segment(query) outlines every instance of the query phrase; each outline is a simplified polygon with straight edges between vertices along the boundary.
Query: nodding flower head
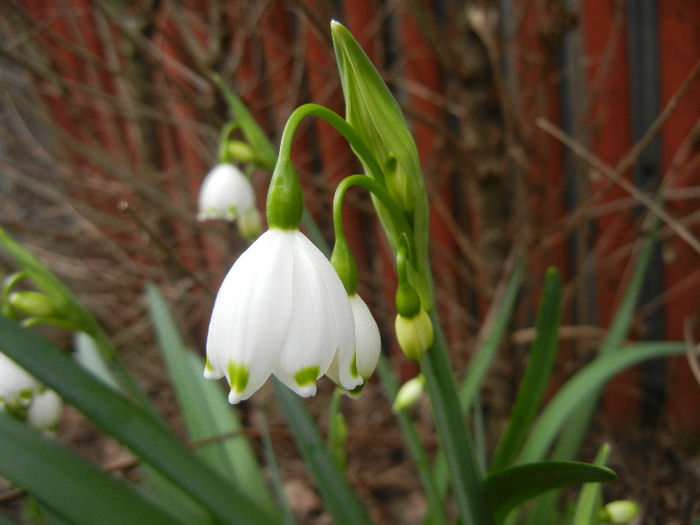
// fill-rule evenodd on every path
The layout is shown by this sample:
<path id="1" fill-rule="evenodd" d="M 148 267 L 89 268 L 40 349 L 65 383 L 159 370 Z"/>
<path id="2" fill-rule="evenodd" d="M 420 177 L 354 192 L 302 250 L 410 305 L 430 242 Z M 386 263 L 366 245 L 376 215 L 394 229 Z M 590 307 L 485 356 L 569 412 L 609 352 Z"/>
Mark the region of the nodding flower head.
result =
<path id="1" fill-rule="evenodd" d="M 231 388 L 228 401 L 235 403 L 248 398 L 273 374 L 296 393 L 304 397 L 316 394 L 316 379 L 326 373 L 337 353 L 341 361 L 354 354 L 356 345 L 352 306 L 342 283 L 330 263 L 317 247 L 297 229 L 272 228 L 259 237 L 236 261 L 223 281 L 214 305 L 207 338 L 207 361 L 204 376 L 213 380 L 226 376 Z M 363 382 L 362 376 L 354 377 L 349 373 L 339 375 L 342 387 L 351 391 Z"/>
<path id="2" fill-rule="evenodd" d="M 250 181 L 236 166 L 226 163 L 220 163 L 210 170 L 203 180 L 198 199 L 198 216 L 198 220 L 221 219 L 232 221 L 251 210 L 256 210 L 254 189 Z"/>

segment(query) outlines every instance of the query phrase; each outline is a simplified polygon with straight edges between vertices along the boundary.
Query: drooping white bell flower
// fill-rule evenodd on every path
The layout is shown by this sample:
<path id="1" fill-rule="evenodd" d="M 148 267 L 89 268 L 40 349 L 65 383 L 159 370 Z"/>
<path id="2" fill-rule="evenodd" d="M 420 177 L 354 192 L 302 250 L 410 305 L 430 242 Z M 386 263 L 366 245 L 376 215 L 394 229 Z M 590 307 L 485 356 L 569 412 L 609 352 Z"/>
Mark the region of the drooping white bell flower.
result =
<path id="1" fill-rule="evenodd" d="M 233 221 L 241 214 L 255 208 L 255 192 L 249 179 L 234 165 L 227 163 L 220 163 L 209 171 L 202 182 L 198 202 L 198 220 L 221 219 Z"/>
<path id="2" fill-rule="evenodd" d="M 203 375 L 211 380 L 226 376 L 231 388 L 228 401 L 235 403 L 249 398 L 273 373 L 286 385 L 304 398 L 316 393 L 316 379 L 326 373 L 337 352 L 341 356 L 353 355 L 356 344 L 352 307 L 342 284 L 331 264 L 315 245 L 298 230 L 272 228 L 259 237 L 236 261 L 222 283 L 213 308 L 207 339 L 207 364 Z M 362 383 L 362 378 L 352 376 L 349 370 L 342 370 L 339 379 L 343 387 L 350 390 Z"/>
<path id="3" fill-rule="evenodd" d="M 378 327 L 375 320 L 366 304 L 356 292 L 349 298 L 352 310 L 355 329 L 355 349 L 351 354 L 345 355 L 338 352 L 326 375 L 337 384 L 342 384 L 340 372 L 349 373 L 351 377 L 360 378 L 364 381 L 368 379 L 375 370 L 381 350 L 381 341 Z"/>

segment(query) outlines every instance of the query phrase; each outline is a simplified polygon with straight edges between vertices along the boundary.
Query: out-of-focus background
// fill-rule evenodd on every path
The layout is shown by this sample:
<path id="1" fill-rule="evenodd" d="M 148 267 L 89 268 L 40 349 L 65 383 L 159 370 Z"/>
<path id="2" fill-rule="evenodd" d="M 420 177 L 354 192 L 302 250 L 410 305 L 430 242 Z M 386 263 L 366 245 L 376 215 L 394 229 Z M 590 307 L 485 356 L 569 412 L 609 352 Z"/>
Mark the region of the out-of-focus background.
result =
<path id="1" fill-rule="evenodd" d="M 219 128 L 231 115 L 211 76 L 216 73 L 241 96 L 275 145 L 290 111 L 303 102 L 316 102 L 343 113 L 342 95 L 330 39 L 329 20 L 338 19 L 354 34 L 396 94 L 416 139 L 431 203 L 432 250 L 439 301 L 458 377 L 462 375 L 491 304 L 498 296 L 519 252 L 528 254 L 527 276 L 508 339 L 481 395 L 492 447 L 501 430 L 521 377 L 545 268 L 556 265 L 565 281 L 565 307 L 560 358 L 553 387 L 591 359 L 617 305 L 653 220 L 635 192 L 654 197 L 658 191 L 666 214 L 629 339 L 700 340 L 700 4 L 693 0 L 598 0 L 403 1 L 243 0 L 4 0 L 0 6 L 0 223 L 55 271 L 99 317 L 141 382 L 178 429 L 178 415 L 154 341 L 142 294 L 145 281 L 156 281 L 166 293 L 189 345 L 201 351 L 214 293 L 233 260 L 246 246 L 234 226 L 196 221 L 196 200 L 201 179 L 215 162 Z M 607 389 L 583 460 L 590 460 L 599 442 L 610 440 L 620 481 L 606 490 L 611 497 L 633 497 L 644 504 L 645 523 L 686 523 L 699 512 L 700 388 L 684 358 L 642 366 L 617 377 Z M 379 522 L 410 522 L 410 508 L 420 508 L 419 486 L 380 393 L 369 388 L 369 396 L 345 406 L 350 420 L 349 477 Z M 360 271 L 360 291 L 380 322 L 387 352 L 405 380 L 417 371 L 396 352 L 392 334 L 394 279 L 393 262 L 365 194 L 351 192 L 345 221 Z M 361 168 L 340 136 L 325 124 L 308 119 L 298 131 L 294 152 L 308 208 L 331 241 L 330 205 L 335 183 Z M 101 463 L 117 462 L 123 452 L 69 409 L 58 435 Z M 297 491 L 310 523 L 324 521 L 282 421 L 275 434 L 290 492 Z M 269 174 L 258 169 L 253 175 L 262 211 Z M 417 409 L 427 443 L 434 445 L 427 405 Z M 255 436 L 255 410 L 243 407 Z M 0 260 L 2 274 L 10 271 L 9 261 Z"/>

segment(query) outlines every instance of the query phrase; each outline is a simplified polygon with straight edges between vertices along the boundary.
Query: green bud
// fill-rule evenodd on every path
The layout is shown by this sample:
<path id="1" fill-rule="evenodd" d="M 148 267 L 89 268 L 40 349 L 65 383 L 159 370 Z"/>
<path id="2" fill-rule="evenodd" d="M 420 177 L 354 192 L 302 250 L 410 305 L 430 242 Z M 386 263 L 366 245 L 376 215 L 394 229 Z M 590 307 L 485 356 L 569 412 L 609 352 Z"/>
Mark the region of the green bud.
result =
<path id="1" fill-rule="evenodd" d="M 415 361 L 419 361 L 423 354 L 432 346 L 434 337 L 432 321 L 425 310 L 421 309 L 414 317 L 405 317 L 398 313 L 395 319 L 395 328 L 398 341 L 401 348 L 405 355 L 410 359 Z"/>
<path id="2" fill-rule="evenodd" d="M 639 505 L 633 501 L 627 500 L 617 500 L 607 504 L 600 510 L 599 521 L 606 523 L 621 524 L 625 524 L 630 522 L 635 519 L 639 511 Z"/>
<path id="3" fill-rule="evenodd" d="M 409 408 L 415 404 L 421 397 L 425 388 L 425 380 L 424 375 L 420 374 L 409 380 L 401 386 L 393 403 L 392 408 L 395 413 Z"/>
<path id="4" fill-rule="evenodd" d="M 352 296 L 356 293 L 358 281 L 358 270 L 353 256 L 345 239 L 337 239 L 331 255 L 330 261 L 344 286 L 348 296 Z"/>
<path id="5" fill-rule="evenodd" d="M 52 299 L 43 293 L 32 291 L 12 292 L 7 299 L 11 307 L 16 310 L 33 317 L 49 317 L 56 312 L 56 307 Z"/>
<path id="6" fill-rule="evenodd" d="M 229 162 L 232 161 L 236 161 L 240 163 L 252 163 L 255 159 L 255 152 L 249 144 L 245 142 L 237 140 L 229 140 L 226 144 L 226 153 Z"/>
<path id="7" fill-rule="evenodd" d="M 290 159 L 280 157 L 275 166 L 267 196 L 266 211 L 269 227 L 284 230 L 295 230 L 299 228 L 304 205 L 302 192 L 297 173 Z"/>

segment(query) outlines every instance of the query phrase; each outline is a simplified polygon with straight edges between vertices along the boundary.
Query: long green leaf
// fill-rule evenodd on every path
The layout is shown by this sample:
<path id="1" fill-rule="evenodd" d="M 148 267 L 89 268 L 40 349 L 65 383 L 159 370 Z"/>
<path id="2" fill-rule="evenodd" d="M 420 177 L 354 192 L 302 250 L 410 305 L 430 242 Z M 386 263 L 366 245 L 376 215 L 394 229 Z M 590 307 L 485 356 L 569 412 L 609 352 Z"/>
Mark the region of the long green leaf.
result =
<path id="1" fill-rule="evenodd" d="M 609 482 L 617 478 L 615 474 L 611 469 L 578 462 L 540 462 L 519 465 L 495 472 L 487 477 L 483 482 L 496 523 L 502 523 L 510 511 L 519 505 L 537 495 L 550 490 L 566 486 L 592 482 Z"/>
<path id="2" fill-rule="evenodd" d="M 653 235 L 645 240 L 639 256 L 635 263 L 634 271 L 620 303 L 611 322 L 607 332 L 598 349 L 598 354 L 605 354 L 620 347 L 632 321 L 638 300 L 651 259 L 655 242 L 655 236 Z M 594 414 L 600 394 L 599 390 L 594 392 L 580 405 L 577 417 L 567 421 L 556 444 L 550 459 L 566 461 L 574 459 L 580 448 Z M 540 498 L 534 505 L 528 521 L 528 525 L 539 525 L 544 517 L 553 514 L 558 494 L 552 493 Z"/>
<path id="3" fill-rule="evenodd" d="M 163 425 L 156 421 L 143 409 L 114 391 L 70 359 L 54 346 L 32 331 L 22 328 L 12 321 L 0 316 L 0 350 L 7 355 L 81 411 L 91 420 L 157 469 L 225 523 L 277 523 L 277 517 L 262 509 L 237 488 L 230 484 L 193 454 Z"/>
<path id="4" fill-rule="evenodd" d="M 536 334 L 530 352 L 526 369 L 506 428 L 495 450 L 490 471 L 499 471 L 512 464 L 519 452 L 547 387 L 552 368 L 554 364 L 559 337 L 558 336 L 561 314 L 561 301 L 562 295 L 561 282 L 558 272 L 551 267 L 546 274 L 541 301 L 536 320 Z"/>
<path id="5" fill-rule="evenodd" d="M 434 310 L 431 314 L 435 335 L 433 345 L 421 359 L 421 368 L 426 380 L 426 384 L 431 400 L 433 415 L 440 440 L 443 447 L 455 497 L 462 521 L 466 525 L 488 525 L 493 522 L 482 484 L 482 475 L 475 454 L 458 395 L 453 373 L 447 354 L 447 350 L 439 322 Z"/>
<path id="6" fill-rule="evenodd" d="M 650 342 L 633 344 L 621 349 L 600 356 L 579 371 L 556 393 L 538 419 L 520 455 L 520 461 L 525 462 L 537 461 L 543 458 L 564 423 L 569 417 L 573 417 L 583 402 L 616 374 L 628 367 L 647 359 L 679 355 L 685 353 L 685 345 L 681 343 L 663 342 Z"/>
<path id="7" fill-rule="evenodd" d="M 175 322 L 162 295 L 154 284 L 147 284 L 146 289 L 147 300 L 161 350 L 191 439 L 197 441 L 219 436 L 229 436 L 198 448 L 197 452 L 212 466 L 235 483 L 255 501 L 263 507 L 272 507 L 274 503 L 263 476 L 254 453 L 245 434 L 235 435 L 242 427 L 233 407 L 226 402 L 225 396 L 217 383 L 205 380 L 202 375 L 204 360 L 186 348 L 180 336 Z"/>
<path id="8" fill-rule="evenodd" d="M 487 335 L 474 353 L 460 386 L 459 395 L 464 413 L 468 412 L 475 395 L 478 391 L 503 339 L 516 302 L 517 297 L 525 271 L 525 259 L 521 256 L 517 262 L 509 280 L 497 313 Z"/>
<path id="9" fill-rule="evenodd" d="M 316 482 L 317 487 L 320 492 L 335 523 L 339 525 L 361 525 L 370 523 L 366 511 L 359 501 L 346 479 L 338 469 L 314 423 L 300 399 L 290 390 L 275 379 L 274 384 L 278 399 L 283 409 L 289 425 L 292 430 L 297 445 Z"/>
<path id="10" fill-rule="evenodd" d="M 125 523 L 149 525 L 181 523 L 178 519 L 148 500 L 132 486 L 111 476 L 97 468 L 72 451 L 45 437 L 0 411 L 0 473 L 31 494 L 61 516 L 75 523 L 94 523 L 120 525 Z"/>
<path id="11" fill-rule="evenodd" d="M 601 498 L 602 488 L 600 483 L 591 483 L 582 488 L 577 500 L 573 518 L 572 525 L 597 525 L 598 521 L 598 515 L 601 505 Z M 597 466 L 605 466 L 610 451 L 610 447 L 607 443 L 600 447 L 593 464 Z"/>

